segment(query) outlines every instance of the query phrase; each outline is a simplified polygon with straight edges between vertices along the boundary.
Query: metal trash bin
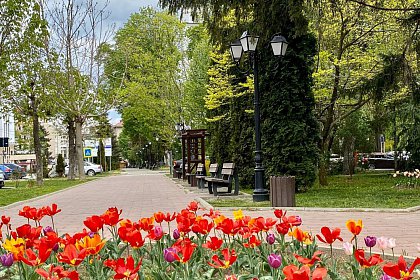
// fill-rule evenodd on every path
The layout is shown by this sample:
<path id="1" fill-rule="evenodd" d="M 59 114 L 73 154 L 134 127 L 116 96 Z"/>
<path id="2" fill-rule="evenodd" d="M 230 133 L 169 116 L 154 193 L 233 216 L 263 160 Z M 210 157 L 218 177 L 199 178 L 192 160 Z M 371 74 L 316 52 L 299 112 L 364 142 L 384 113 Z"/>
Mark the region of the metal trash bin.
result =
<path id="1" fill-rule="evenodd" d="M 295 207 L 295 176 L 283 176 L 279 177 L 275 176 L 270 176 L 270 201 L 272 207 Z"/>

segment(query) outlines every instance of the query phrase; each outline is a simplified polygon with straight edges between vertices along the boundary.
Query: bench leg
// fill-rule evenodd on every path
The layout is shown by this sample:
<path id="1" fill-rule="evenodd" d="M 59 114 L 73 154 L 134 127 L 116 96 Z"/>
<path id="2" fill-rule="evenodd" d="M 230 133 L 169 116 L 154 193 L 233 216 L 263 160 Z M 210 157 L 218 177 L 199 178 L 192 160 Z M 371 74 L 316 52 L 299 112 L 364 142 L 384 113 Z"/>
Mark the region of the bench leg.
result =
<path id="1" fill-rule="evenodd" d="M 217 188 L 217 184 L 213 183 L 213 192 L 214 196 L 217 196 L 218 195 Z"/>
<path id="2" fill-rule="evenodd" d="M 208 182 L 208 188 L 209 194 L 213 194 L 213 189 L 212 182 Z"/>

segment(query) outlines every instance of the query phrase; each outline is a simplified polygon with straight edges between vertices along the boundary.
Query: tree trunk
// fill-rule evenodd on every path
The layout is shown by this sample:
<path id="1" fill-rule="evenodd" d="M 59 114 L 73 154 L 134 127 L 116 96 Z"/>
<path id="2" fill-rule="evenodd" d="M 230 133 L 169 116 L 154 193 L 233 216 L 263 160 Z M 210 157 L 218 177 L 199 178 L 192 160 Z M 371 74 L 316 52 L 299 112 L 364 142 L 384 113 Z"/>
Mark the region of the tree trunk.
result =
<path id="1" fill-rule="evenodd" d="M 343 174 L 352 176 L 354 173 L 354 166 L 355 168 L 354 159 L 354 153 L 355 139 L 354 135 L 349 137 L 345 137 L 343 142 L 344 146 L 343 170 Z"/>
<path id="2" fill-rule="evenodd" d="M 75 135 L 76 135 L 75 128 L 75 124 L 73 119 L 68 119 L 68 127 L 69 153 L 69 167 L 68 180 L 74 180 L 75 178 L 75 174 L 77 158 L 76 154 Z"/>
<path id="3" fill-rule="evenodd" d="M 81 180 L 85 179 L 84 164 L 83 150 L 82 135 L 82 129 L 83 121 L 81 118 L 77 118 L 75 122 L 76 140 L 76 149 L 78 168 L 79 177 Z"/>
<path id="4" fill-rule="evenodd" d="M 328 184 L 327 176 L 328 174 L 328 168 L 329 168 L 327 160 L 325 158 L 324 154 L 321 153 L 321 158 L 319 164 L 319 175 L 318 173 L 319 179 L 319 184 L 322 186 L 327 186 Z"/>
<path id="5" fill-rule="evenodd" d="M 34 142 L 34 147 L 36 158 L 36 182 L 38 186 L 44 185 L 43 184 L 43 168 L 42 153 L 42 149 L 40 139 L 40 129 L 39 118 L 37 110 L 37 106 L 36 101 L 34 96 L 33 95 L 29 98 L 31 99 L 32 107 L 33 132 Z"/>
<path id="6" fill-rule="evenodd" d="M 396 171 L 399 169 L 398 162 L 398 151 L 397 153 L 399 139 L 398 138 L 397 131 L 396 112 L 396 107 L 394 104 L 393 108 L 392 127 L 392 132 L 394 143 L 393 142 L 394 158 L 394 171 Z"/>

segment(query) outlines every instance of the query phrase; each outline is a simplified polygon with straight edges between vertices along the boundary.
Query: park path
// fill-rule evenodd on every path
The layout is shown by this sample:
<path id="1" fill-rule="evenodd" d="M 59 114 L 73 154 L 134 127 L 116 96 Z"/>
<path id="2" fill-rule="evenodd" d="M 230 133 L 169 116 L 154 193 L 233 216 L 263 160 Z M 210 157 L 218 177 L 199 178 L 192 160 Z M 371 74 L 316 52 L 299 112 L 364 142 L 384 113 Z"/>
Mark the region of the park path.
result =
<path id="1" fill-rule="evenodd" d="M 55 203 L 63 210 L 55 218 L 56 226 L 60 233 L 74 233 L 80 231 L 83 227 L 83 220 L 88 216 L 101 214 L 109 207 L 117 207 L 123 210 L 123 217 L 136 221 L 141 217 L 151 217 L 155 211 L 172 212 L 181 210 L 191 201 L 200 199 L 204 192 L 189 192 L 187 188 L 183 187 L 174 180 L 166 176 L 163 172 L 134 169 L 127 169 L 124 175 L 107 177 L 36 199 L 0 208 L 0 215 L 6 215 L 11 216 L 14 225 L 19 225 L 25 223 L 25 219 L 16 215 L 24 205 L 39 207 Z M 345 226 L 347 219 L 362 220 L 364 227 L 360 236 L 359 245 L 363 242 L 362 238 L 368 235 L 391 237 L 396 238 L 395 255 L 403 253 L 412 256 L 420 256 L 416 245 L 420 243 L 420 211 L 406 212 L 391 212 L 383 211 L 373 212 L 350 210 L 344 211 L 340 210 L 288 209 L 288 215 L 300 215 L 303 221 L 302 229 L 317 234 L 322 226 L 337 227 L 341 228 L 343 238 L 348 241 L 351 237 Z M 244 211 L 244 213 L 253 217 L 261 216 L 266 217 L 274 217 L 272 209 L 264 208 L 252 211 Z M 232 209 L 226 209 L 220 211 L 227 216 L 232 216 Z"/>

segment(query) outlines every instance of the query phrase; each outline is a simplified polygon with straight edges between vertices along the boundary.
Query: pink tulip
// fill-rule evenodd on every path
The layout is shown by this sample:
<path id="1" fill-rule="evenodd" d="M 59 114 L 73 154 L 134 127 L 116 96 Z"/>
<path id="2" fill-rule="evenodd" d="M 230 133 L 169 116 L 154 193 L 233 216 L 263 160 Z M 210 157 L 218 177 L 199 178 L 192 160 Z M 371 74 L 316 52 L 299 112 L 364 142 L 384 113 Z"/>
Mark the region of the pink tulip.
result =
<path id="1" fill-rule="evenodd" d="M 347 255 L 353 255 L 353 244 L 349 242 L 344 242 L 343 245 L 344 253 Z"/>
<path id="2" fill-rule="evenodd" d="M 384 237 L 380 237 L 378 238 L 377 239 L 377 243 L 378 247 L 382 250 L 384 250 L 388 248 L 388 238 Z"/>

